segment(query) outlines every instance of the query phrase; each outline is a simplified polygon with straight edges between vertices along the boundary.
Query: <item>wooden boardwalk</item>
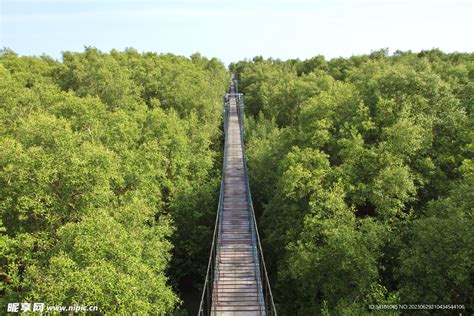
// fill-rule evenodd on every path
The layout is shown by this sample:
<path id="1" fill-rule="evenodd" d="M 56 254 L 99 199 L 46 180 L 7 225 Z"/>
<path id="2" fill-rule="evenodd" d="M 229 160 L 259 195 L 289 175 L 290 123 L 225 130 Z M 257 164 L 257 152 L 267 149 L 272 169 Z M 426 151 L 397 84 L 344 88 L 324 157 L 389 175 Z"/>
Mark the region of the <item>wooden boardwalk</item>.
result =
<path id="1" fill-rule="evenodd" d="M 216 273 L 214 279 L 212 306 L 211 310 L 212 315 L 228 316 L 247 315 L 265 315 L 264 306 L 261 297 L 262 290 L 258 265 L 255 259 L 254 252 L 256 246 L 252 236 L 249 206 L 247 199 L 247 192 L 241 134 L 236 103 L 236 99 L 230 94 L 229 100 L 230 106 L 228 118 L 226 147 L 227 151 L 226 166 L 224 178 L 224 203 L 218 237 L 216 257 Z"/>

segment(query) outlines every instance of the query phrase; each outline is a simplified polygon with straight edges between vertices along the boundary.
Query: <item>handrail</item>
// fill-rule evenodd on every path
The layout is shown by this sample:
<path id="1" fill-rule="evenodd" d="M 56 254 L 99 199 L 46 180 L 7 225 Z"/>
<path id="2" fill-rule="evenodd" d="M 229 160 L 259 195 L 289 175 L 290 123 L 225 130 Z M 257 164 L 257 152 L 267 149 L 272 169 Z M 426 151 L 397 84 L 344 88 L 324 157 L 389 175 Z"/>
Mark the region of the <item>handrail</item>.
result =
<path id="1" fill-rule="evenodd" d="M 219 267 L 215 264 L 216 252 L 218 251 L 217 242 L 218 242 L 219 226 L 222 225 L 221 217 L 222 210 L 223 208 L 224 192 L 225 174 L 227 162 L 227 146 L 224 145 L 224 150 L 223 165 L 218 205 L 216 219 L 214 227 L 213 239 L 212 241 L 207 270 L 201 298 L 200 306 L 198 311 L 198 315 L 204 315 L 204 303 L 206 306 L 207 315 L 211 314 L 212 303 L 214 300 L 213 294 L 214 284 L 214 274 L 219 272 Z M 228 108 L 226 105 L 226 100 L 224 95 L 223 102 L 223 110 L 224 132 L 224 144 L 227 144 L 227 138 L 228 122 L 227 118 L 228 114 Z"/>
<path id="2" fill-rule="evenodd" d="M 240 129 L 242 142 L 242 151 L 244 163 L 244 172 L 246 181 L 246 185 L 247 197 L 249 205 L 251 216 L 251 221 L 253 225 L 252 233 L 256 234 L 256 240 L 258 248 L 259 257 L 256 262 L 258 262 L 259 266 L 262 265 L 261 270 L 264 270 L 258 272 L 263 272 L 263 276 L 265 280 L 265 284 L 266 288 L 261 290 L 265 292 L 266 297 L 264 301 L 265 313 L 267 315 L 277 315 L 272 292 L 264 259 L 263 254 L 258 228 L 256 222 L 255 211 L 254 211 L 249 182 L 247 162 L 246 158 L 244 140 L 244 105 L 243 94 L 238 93 L 238 106 L 237 108 L 239 112 Z M 260 276 L 262 273 L 259 273 Z"/>

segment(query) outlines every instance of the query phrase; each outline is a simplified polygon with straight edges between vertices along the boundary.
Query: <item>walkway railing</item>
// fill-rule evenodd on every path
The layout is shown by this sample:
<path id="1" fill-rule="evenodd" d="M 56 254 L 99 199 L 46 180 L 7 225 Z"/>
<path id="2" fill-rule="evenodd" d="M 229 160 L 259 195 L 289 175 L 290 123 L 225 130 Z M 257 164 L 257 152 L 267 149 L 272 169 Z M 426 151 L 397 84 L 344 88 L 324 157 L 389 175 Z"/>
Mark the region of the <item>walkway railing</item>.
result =
<path id="1" fill-rule="evenodd" d="M 240 93 L 236 95 L 238 115 L 239 113 L 240 130 L 242 142 L 242 151 L 244 159 L 244 168 L 246 183 L 247 200 L 248 200 L 252 235 L 253 243 L 255 250 L 255 257 L 256 267 L 258 270 L 257 275 L 259 275 L 258 282 L 261 282 L 260 287 L 261 288 L 260 299 L 264 308 L 265 315 L 277 315 L 267 271 L 263 255 L 263 253 L 255 215 L 249 182 L 248 170 L 244 142 L 245 138 L 244 125 L 244 119 L 245 115 L 244 110 L 244 95 Z"/>
<path id="2" fill-rule="evenodd" d="M 222 222 L 222 213 L 224 205 L 224 187 L 227 162 L 227 146 L 225 145 L 227 142 L 228 121 L 229 109 L 228 105 L 225 101 L 225 96 L 224 98 L 223 116 L 224 120 L 224 150 L 223 165 L 218 205 L 211 248 L 208 264 L 199 310 L 197 315 L 211 315 L 212 302 L 214 301 L 214 276 L 219 274 L 219 267 L 216 263 L 216 257 L 217 259 L 219 250 L 218 243 L 219 240 L 218 235 L 221 230 Z"/>

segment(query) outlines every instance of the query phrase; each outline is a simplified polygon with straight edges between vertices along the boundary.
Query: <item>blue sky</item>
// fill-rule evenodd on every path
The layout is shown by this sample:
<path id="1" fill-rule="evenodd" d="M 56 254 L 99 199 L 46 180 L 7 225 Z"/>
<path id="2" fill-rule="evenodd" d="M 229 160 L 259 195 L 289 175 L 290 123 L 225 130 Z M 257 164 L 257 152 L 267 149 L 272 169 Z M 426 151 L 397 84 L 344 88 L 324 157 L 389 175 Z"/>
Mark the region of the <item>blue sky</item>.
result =
<path id="1" fill-rule="evenodd" d="M 133 47 L 140 51 L 168 52 L 188 56 L 195 52 L 211 57 L 216 57 L 227 63 L 258 55 L 277 58 L 306 58 L 320 54 L 328 58 L 356 55 L 387 47 L 393 52 L 398 49 L 417 51 L 436 47 L 448 52 L 457 51 L 474 52 L 474 1 L 466 0 L 259 0 L 228 1 L 224 0 L 48 0 L 1 0 L 0 47 L 8 47 L 23 55 L 40 55 L 44 53 L 59 59 L 64 50 L 82 51 L 85 46 L 94 46 L 104 51 L 114 48 L 121 50 L 127 47 Z"/>

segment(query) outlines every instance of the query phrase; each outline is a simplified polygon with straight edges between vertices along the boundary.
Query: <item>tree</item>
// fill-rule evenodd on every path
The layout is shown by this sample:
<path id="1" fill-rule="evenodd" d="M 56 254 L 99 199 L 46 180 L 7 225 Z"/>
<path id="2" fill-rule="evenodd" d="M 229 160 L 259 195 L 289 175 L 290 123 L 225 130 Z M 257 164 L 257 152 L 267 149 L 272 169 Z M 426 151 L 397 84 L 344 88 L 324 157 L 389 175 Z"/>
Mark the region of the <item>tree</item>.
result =
<path id="1" fill-rule="evenodd" d="M 423 301 L 468 304 L 473 261 L 472 242 L 468 232 L 472 229 L 470 161 L 472 157 L 472 118 L 469 76 L 473 54 L 447 54 L 434 50 L 418 54 L 398 51 L 391 57 L 385 49 L 367 55 L 333 59 L 324 64 L 319 57 L 304 61 L 296 60 L 285 61 L 256 59 L 232 65 L 241 81 L 240 86 L 246 96 L 247 115 L 246 142 L 251 184 L 260 220 L 264 247 L 276 300 L 284 314 L 353 313 L 366 314 L 368 304 L 419 302 Z"/>
<path id="2" fill-rule="evenodd" d="M 205 266 L 200 252 L 207 251 L 213 225 L 211 205 L 217 205 L 217 185 L 221 135 L 220 129 L 221 97 L 228 81 L 223 65 L 214 59 L 198 58 L 189 59 L 172 55 L 139 54 L 132 49 L 120 52 L 103 53 L 94 48 L 86 48 L 84 53 L 65 52 L 61 63 L 46 57 L 20 57 L 9 51 L 2 52 L 0 59 L 0 223 L 1 310 L 7 302 L 40 301 L 53 305 L 98 305 L 100 312 L 112 314 L 135 313 L 172 313 L 180 307 L 177 285 L 181 277 L 202 272 L 197 266 Z M 189 239 L 189 225 L 195 225 L 194 219 L 200 222 Z M 195 283 L 196 288 L 201 278 L 198 274 Z"/>

